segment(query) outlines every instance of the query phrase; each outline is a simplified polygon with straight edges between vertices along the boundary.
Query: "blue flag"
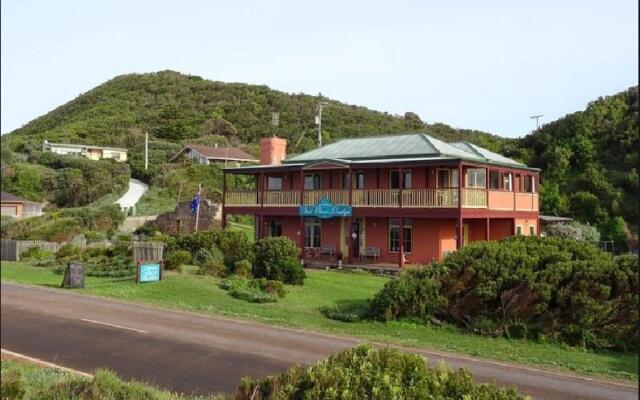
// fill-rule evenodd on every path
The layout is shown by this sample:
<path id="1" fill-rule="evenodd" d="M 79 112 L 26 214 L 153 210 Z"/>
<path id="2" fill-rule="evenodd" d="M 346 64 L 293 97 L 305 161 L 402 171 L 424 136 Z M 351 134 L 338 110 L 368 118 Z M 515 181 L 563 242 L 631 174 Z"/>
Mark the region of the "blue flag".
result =
<path id="1" fill-rule="evenodd" d="M 200 202 L 200 192 L 197 192 L 191 203 L 191 210 L 192 214 L 197 212 Z"/>

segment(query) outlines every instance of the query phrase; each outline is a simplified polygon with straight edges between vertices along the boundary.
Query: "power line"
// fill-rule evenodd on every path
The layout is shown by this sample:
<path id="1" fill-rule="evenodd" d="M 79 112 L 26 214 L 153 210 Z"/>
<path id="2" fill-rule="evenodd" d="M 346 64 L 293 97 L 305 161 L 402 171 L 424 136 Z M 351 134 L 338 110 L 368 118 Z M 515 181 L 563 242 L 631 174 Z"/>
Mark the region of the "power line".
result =
<path id="1" fill-rule="evenodd" d="M 322 147 L 322 115 L 323 107 L 329 104 L 327 103 L 329 102 L 323 102 L 322 99 L 322 95 L 320 92 L 318 96 L 319 97 L 319 101 L 317 107 L 316 123 L 318 126 L 318 147 Z"/>
<path id="2" fill-rule="evenodd" d="M 536 132 L 539 128 L 539 119 L 544 116 L 542 115 L 535 115 L 530 117 L 531 119 L 535 119 L 536 121 Z"/>

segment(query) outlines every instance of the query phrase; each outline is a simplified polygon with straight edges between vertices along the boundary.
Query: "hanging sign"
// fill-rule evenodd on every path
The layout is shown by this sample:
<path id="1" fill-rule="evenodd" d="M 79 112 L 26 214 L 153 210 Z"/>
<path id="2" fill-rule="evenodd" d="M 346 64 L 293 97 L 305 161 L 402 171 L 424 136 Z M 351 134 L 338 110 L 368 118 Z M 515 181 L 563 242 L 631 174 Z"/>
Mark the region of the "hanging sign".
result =
<path id="1" fill-rule="evenodd" d="M 332 203 L 327 197 L 323 197 L 320 202 L 314 205 L 306 205 L 300 206 L 299 212 L 300 216 L 315 217 L 323 219 L 327 219 L 335 217 L 350 217 L 352 214 L 352 207 L 348 205 Z"/>

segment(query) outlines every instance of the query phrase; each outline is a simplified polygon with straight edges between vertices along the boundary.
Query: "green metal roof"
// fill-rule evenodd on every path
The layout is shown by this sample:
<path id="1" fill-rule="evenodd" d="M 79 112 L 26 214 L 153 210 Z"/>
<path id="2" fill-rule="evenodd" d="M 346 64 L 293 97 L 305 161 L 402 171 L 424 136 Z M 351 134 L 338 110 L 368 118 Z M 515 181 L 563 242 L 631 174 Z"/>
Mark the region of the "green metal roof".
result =
<path id="1" fill-rule="evenodd" d="M 484 163 L 507 165 L 527 168 L 524 164 L 492 152 L 479 146 L 466 142 L 447 143 L 423 133 L 377 136 L 372 137 L 344 139 L 314 150 L 309 151 L 285 160 L 284 164 L 295 163 L 306 163 L 332 159 L 348 161 L 384 159 L 415 158 L 426 159 L 440 158 L 459 159 Z"/>

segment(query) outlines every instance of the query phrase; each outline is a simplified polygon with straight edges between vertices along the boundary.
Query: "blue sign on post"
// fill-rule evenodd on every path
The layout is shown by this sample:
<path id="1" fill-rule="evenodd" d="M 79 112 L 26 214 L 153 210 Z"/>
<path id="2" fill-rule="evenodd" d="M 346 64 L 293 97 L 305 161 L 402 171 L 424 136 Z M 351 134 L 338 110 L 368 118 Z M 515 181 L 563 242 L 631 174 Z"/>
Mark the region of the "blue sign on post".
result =
<path id="1" fill-rule="evenodd" d="M 138 266 L 138 276 L 137 283 L 143 283 L 159 281 L 162 279 L 162 266 L 160 262 L 140 262 Z"/>
<path id="2" fill-rule="evenodd" d="M 335 217 L 350 217 L 352 214 L 352 207 L 348 205 L 338 204 L 332 203 L 327 197 L 323 197 L 316 205 L 300 206 L 299 212 L 300 216 L 315 217 L 323 219 L 327 219 Z"/>

